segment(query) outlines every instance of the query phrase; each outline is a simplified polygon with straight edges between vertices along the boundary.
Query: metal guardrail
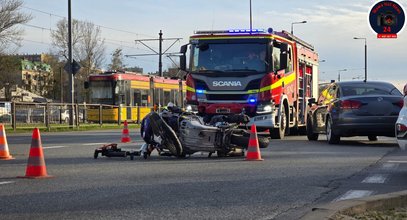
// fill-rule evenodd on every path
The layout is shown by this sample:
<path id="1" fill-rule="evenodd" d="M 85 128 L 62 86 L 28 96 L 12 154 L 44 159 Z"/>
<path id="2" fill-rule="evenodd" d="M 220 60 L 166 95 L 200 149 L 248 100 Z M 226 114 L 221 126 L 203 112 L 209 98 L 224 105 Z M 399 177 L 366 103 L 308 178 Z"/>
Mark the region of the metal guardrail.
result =
<path id="1" fill-rule="evenodd" d="M 120 124 L 125 120 L 140 123 L 143 117 L 151 111 L 153 107 L 145 106 L 120 106 L 96 104 L 73 104 L 75 105 L 64 103 L 35 103 L 11 102 L 11 108 L 7 110 L 0 115 L 0 123 L 10 125 L 15 130 L 20 127 L 27 128 L 35 127 L 42 128 L 49 130 L 53 127 L 69 127 L 76 128 L 80 126 L 83 126 L 99 124 L 101 126 L 105 123 L 116 123 Z M 69 125 L 69 111 L 72 110 L 74 119 L 73 125 Z"/>

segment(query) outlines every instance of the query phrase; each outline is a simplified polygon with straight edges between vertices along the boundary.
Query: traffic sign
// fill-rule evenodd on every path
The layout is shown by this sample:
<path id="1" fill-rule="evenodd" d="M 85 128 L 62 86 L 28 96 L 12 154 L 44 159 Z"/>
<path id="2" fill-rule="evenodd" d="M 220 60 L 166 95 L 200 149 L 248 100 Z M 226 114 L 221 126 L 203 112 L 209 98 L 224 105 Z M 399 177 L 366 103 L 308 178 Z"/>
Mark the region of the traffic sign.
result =
<path id="1" fill-rule="evenodd" d="M 72 66 L 72 74 L 74 75 L 81 69 L 81 65 L 77 62 L 74 60 L 73 59 Z M 70 73 L 69 62 L 67 62 L 64 67 L 64 70 L 69 73 Z"/>

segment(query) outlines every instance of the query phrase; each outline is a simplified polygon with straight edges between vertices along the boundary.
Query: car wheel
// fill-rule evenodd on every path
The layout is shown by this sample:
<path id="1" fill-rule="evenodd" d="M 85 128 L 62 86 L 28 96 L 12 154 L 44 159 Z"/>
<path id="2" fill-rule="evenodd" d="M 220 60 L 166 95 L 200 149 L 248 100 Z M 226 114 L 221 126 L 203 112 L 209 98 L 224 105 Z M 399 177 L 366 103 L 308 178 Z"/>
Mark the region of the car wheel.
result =
<path id="1" fill-rule="evenodd" d="M 326 128 L 326 134 L 327 140 L 329 144 L 338 144 L 340 141 L 340 136 L 336 135 L 332 127 L 332 119 L 330 117 L 327 119 Z"/>
<path id="2" fill-rule="evenodd" d="M 313 130 L 312 124 L 310 119 L 308 117 L 307 122 L 306 129 L 307 137 L 309 141 L 317 141 L 318 139 L 319 134 L 318 133 L 314 133 Z"/>
<path id="3" fill-rule="evenodd" d="M 369 141 L 377 141 L 378 139 L 378 137 L 373 135 L 369 135 L 368 138 Z"/>
<path id="4" fill-rule="evenodd" d="M 285 111 L 285 107 L 282 107 L 281 115 L 279 123 L 279 128 L 270 130 L 270 134 L 271 138 L 278 139 L 283 139 L 286 133 L 286 130 L 289 129 L 287 125 L 288 125 L 288 120 L 287 115 Z"/>

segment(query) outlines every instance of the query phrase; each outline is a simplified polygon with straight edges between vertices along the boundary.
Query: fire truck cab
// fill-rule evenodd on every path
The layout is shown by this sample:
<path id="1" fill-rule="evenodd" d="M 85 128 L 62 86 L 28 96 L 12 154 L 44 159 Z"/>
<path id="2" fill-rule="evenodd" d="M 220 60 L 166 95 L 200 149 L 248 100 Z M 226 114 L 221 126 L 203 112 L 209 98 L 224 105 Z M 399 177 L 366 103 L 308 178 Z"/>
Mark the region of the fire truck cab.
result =
<path id="1" fill-rule="evenodd" d="M 306 125 L 306 112 L 308 98 L 318 98 L 318 55 L 314 50 L 313 46 L 285 31 L 275 32 L 270 28 L 266 31 L 259 29 L 245 30 L 247 29 L 208 31 L 196 31 L 194 35 L 190 37 L 190 43 L 181 47 L 182 55 L 180 61 L 181 69 L 187 72 L 186 79 L 186 103 L 202 115 L 209 116 L 218 114 L 245 113 L 251 117 L 250 125 L 255 124 L 259 131 L 269 129 L 271 137 L 281 139 L 290 132 L 290 128 L 298 129 Z M 186 54 L 189 46 L 189 67 L 186 66 L 187 61 Z"/>

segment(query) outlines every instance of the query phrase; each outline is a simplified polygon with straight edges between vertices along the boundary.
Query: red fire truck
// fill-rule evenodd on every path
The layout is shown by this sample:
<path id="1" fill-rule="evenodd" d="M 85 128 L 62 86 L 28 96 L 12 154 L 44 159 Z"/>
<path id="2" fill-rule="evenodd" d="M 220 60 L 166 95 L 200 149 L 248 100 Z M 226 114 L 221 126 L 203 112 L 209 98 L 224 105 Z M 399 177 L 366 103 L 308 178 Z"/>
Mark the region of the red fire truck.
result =
<path id="1" fill-rule="evenodd" d="M 307 100 L 318 96 L 318 56 L 312 45 L 285 31 L 275 32 L 270 27 L 267 31 L 260 29 L 248 30 L 244 29 L 232 30 L 196 31 L 194 35 L 190 37 L 190 43 L 181 47 L 182 56 L 180 60 L 181 68 L 187 72 L 186 81 L 186 103 L 202 115 L 210 116 L 217 114 L 244 113 L 252 117 L 249 125 L 256 124 L 258 130 L 269 130 L 271 137 L 281 139 L 288 134 L 291 128 L 297 129 L 305 128 Z M 190 48 L 189 67 L 187 68 L 186 53 Z"/>

